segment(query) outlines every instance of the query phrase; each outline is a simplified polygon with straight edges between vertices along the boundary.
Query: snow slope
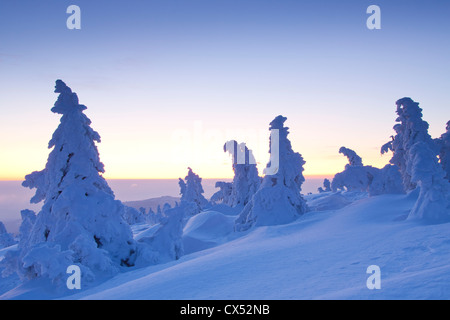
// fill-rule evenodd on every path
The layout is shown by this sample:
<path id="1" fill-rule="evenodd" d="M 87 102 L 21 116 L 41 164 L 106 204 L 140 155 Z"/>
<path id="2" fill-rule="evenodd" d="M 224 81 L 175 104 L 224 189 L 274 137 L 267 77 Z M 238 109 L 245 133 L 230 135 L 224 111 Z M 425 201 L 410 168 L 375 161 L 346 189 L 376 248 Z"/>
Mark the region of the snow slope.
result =
<path id="1" fill-rule="evenodd" d="M 450 299 L 450 224 L 427 225 L 405 220 L 417 197 L 417 192 L 409 195 L 385 195 L 359 199 L 357 194 L 344 195 L 351 204 L 337 210 L 311 211 L 292 223 L 285 225 L 254 228 L 244 233 L 233 233 L 229 228 L 229 217 L 217 212 L 211 212 L 193 218 L 185 228 L 185 235 L 200 241 L 215 242 L 215 246 L 183 256 L 180 260 L 125 272 L 94 287 L 83 289 L 74 294 L 63 297 L 69 299 Z M 42 297 L 38 284 L 18 287 L 3 294 L 0 299 L 30 299 Z M 381 290 L 370 290 L 366 287 L 367 269 L 371 265 L 378 265 L 381 269 Z M 320 207 L 326 208 L 326 196 L 321 195 Z M 304 197 L 313 205 L 316 195 Z M 51 288 L 46 288 L 46 297 L 51 297 Z M 210 235 L 206 232 L 210 226 L 212 231 Z M 337 201 L 335 196 L 330 201 Z M 62 296 L 55 294 L 54 298 Z"/>

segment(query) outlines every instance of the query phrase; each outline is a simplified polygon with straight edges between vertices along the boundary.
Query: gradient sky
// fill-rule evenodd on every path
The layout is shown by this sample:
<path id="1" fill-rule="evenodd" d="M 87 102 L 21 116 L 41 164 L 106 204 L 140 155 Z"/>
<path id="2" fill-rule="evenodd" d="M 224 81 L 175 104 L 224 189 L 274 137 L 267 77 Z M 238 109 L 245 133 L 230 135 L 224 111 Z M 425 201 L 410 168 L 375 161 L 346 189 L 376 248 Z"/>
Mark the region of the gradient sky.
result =
<path id="1" fill-rule="evenodd" d="M 103 139 L 98 149 L 105 165 L 107 178 L 184 178 L 188 166 L 205 178 L 232 177 L 230 157 L 221 150 L 225 140 L 235 139 L 253 149 L 261 172 L 268 160 L 269 122 L 279 114 L 286 116 L 293 148 L 305 157 L 305 175 L 329 175 L 343 170 L 346 160 L 338 151 L 341 146 L 352 148 L 362 157 L 365 164 L 381 167 L 388 163 L 390 155 L 380 156 L 379 149 L 393 133 L 396 99 L 408 96 L 419 102 L 433 137 L 440 136 L 450 118 L 450 1 L 375 0 L 330 1 L 272 0 L 136 0 L 118 1 L 94 0 L 48 1 L 0 0 L 0 179 L 22 179 L 25 174 L 44 168 L 49 151 L 46 146 L 59 122 L 59 116 L 49 111 L 58 96 L 53 92 L 55 79 L 63 79 L 88 108 L 85 112 Z M 366 9 L 371 3 L 381 7 L 381 30 L 368 30 Z M 81 8 L 81 30 L 68 30 L 66 9 L 73 3 Z"/>

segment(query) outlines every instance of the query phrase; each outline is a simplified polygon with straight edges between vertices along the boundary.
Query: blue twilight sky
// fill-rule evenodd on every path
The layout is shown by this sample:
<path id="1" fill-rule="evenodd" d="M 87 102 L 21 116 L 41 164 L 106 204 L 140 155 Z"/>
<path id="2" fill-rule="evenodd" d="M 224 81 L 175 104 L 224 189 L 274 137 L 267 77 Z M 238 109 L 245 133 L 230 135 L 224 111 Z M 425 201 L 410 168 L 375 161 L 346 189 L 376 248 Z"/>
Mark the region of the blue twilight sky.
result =
<path id="1" fill-rule="evenodd" d="M 126 1 L 46 0 L 0 0 L 0 179 L 20 179 L 29 172 L 42 169 L 48 156 L 47 144 L 60 119 L 49 111 L 57 97 L 53 90 L 55 79 L 63 79 L 78 95 L 81 103 L 88 107 L 86 114 L 102 137 L 99 150 L 109 178 L 174 178 L 184 176 L 188 165 L 205 178 L 230 177 L 232 173 L 229 157 L 222 151 L 223 142 L 232 139 L 245 142 L 254 151 L 261 170 L 268 160 L 268 124 L 278 114 L 286 116 L 293 148 L 306 158 L 306 175 L 329 175 L 342 170 L 346 161 L 338 152 L 341 145 L 354 149 L 362 156 L 364 163 L 380 167 L 387 163 L 390 156 L 380 156 L 379 148 L 393 133 L 396 99 L 408 96 L 419 102 L 433 137 L 440 136 L 450 118 L 450 1 L 372 0 L 333 1 L 269 0 L 130 0 Z M 381 8 L 381 30 L 368 30 L 366 8 L 373 3 Z M 74 4 L 81 8 L 81 30 L 66 29 L 67 7 Z"/>

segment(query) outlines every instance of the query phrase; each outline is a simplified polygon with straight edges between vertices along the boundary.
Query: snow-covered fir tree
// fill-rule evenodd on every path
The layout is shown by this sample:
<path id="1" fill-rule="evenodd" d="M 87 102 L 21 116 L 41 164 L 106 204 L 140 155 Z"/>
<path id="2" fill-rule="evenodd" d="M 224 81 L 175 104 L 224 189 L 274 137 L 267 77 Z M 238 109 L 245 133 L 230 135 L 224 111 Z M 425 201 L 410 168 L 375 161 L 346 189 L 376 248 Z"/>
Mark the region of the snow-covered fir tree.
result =
<path id="1" fill-rule="evenodd" d="M 185 208 L 182 206 L 171 208 L 167 208 L 159 223 L 159 226 L 155 233 L 149 236 L 144 236 L 137 239 L 137 255 L 136 266 L 145 266 L 149 264 L 153 264 L 164 263 L 173 260 L 178 260 L 184 253 L 182 237 L 183 233 L 183 228 L 185 221 Z"/>
<path id="2" fill-rule="evenodd" d="M 397 105 L 398 109 L 402 110 L 403 120 L 407 128 L 403 144 L 407 146 L 407 157 L 406 170 L 412 183 L 417 184 L 420 188 L 419 198 L 409 215 L 410 219 L 418 218 L 430 223 L 438 223 L 450 221 L 450 185 L 447 179 L 445 179 L 446 173 L 443 168 L 438 162 L 438 157 L 439 152 L 438 148 L 428 133 L 428 123 L 422 120 L 422 110 L 416 102 L 409 98 L 404 98 L 397 101 Z"/>
<path id="3" fill-rule="evenodd" d="M 167 213 L 169 209 L 170 210 L 172 208 L 170 204 L 166 202 L 167 203 L 164 203 L 162 211 L 164 212 L 162 213 Z"/>
<path id="4" fill-rule="evenodd" d="M 444 223 L 450 221 L 450 183 L 445 177 L 445 173 L 438 161 L 436 156 L 430 145 L 424 142 L 418 142 L 413 145 L 409 151 L 409 165 L 411 169 L 411 181 L 416 183 L 420 188 L 419 196 L 415 204 L 407 219 L 419 219 L 429 223 Z"/>
<path id="5" fill-rule="evenodd" d="M 100 142 L 100 135 L 90 127 L 91 122 L 83 112 L 87 108 L 79 103 L 77 95 L 61 80 L 57 80 L 55 90 L 60 95 L 51 111 L 62 115 L 60 123 L 47 146 L 53 149 L 50 153 L 44 170 L 34 172 L 26 176 L 22 186 L 37 190 L 30 202 L 35 203 L 44 202 L 30 230 L 30 223 L 33 219 L 30 212 L 22 212 L 24 218 L 23 230 L 29 230 L 28 236 L 21 231 L 20 249 L 17 253 L 17 273 L 23 278 L 47 277 L 58 284 L 67 277 L 66 270 L 69 265 L 79 265 L 84 279 L 93 280 L 98 272 L 103 275 L 114 274 L 122 266 L 129 266 L 134 263 L 136 246 L 130 228 L 123 218 L 125 207 L 120 201 L 114 199 L 114 195 L 106 181 L 101 175 L 104 171 L 104 164 L 100 162 L 99 155 L 95 142 Z"/>
<path id="6" fill-rule="evenodd" d="M 382 152 L 389 150 L 393 151 L 393 156 L 390 163 L 397 164 L 402 175 L 404 185 L 406 190 L 411 190 L 418 186 L 420 187 L 419 197 L 414 207 L 407 218 L 411 219 L 419 219 L 431 223 L 438 223 L 450 221 L 450 186 L 448 180 L 445 178 L 446 174 L 438 159 L 439 149 L 442 150 L 436 142 L 431 137 L 428 132 L 429 124 L 422 119 L 422 110 L 417 102 L 415 102 L 410 98 L 402 98 L 396 102 L 398 117 L 396 121 L 400 122 L 393 127 L 397 134 L 391 142 L 382 147 Z"/>
<path id="7" fill-rule="evenodd" d="M 318 188 L 318 191 L 319 193 L 330 192 L 332 191 L 331 187 L 331 183 L 329 179 L 325 178 L 323 182 L 323 188 L 321 187 Z"/>
<path id="8" fill-rule="evenodd" d="M 147 216 L 145 215 L 145 211 L 143 212 L 142 210 L 138 210 L 135 208 L 127 206 L 125 206 L 125 209 L 123 213 L 123 217 L 126 222 L 130 225 L 138 224 L 139 223 L 143 223 L 147 222 Z"/>
<path id="9" fill-rule="evenodd" d="M 411 168 L 408 167 L 408 159 L 410 159 L 409 152 L 414 144 L 418 142 L 424 142 L 429 145 L 431 150 L 435 153 L 436 146 L 428 132 L 429 126 L 427 122 L 422 120 L 422 109 L 410 98 L 403 98 L 396 102 L 397 108 L 396 112 L 398 116 L 396 120 L 397 124 L 393 127 L 396 133 L 392 140 L 382 146 L 381 151 L 382 154 L 392 150 L 393 154 L 390 163 L 397 166 L 401 173 L 405 190 L 412 190 L 416 187 L 416 183 L 411 180 Z"/>
<path id="10" fill-rule="evenodd" d="M 179 177 L 179 181 L 181 200 L 181 204 L 183 204 L 185 208 L 189 207 L 189 212 L 186 212 L 186 216 L 193 215 L 198 213 L 209 205 L 209 203 L 203 195 L 204 191 L 201 183 L 202 179 L 198 175 L 193 172 L 191 168 L 188 168 L 188 173 L 184 180 Z M 193 204 L 188 206 L 187 207 L 186 203 Z"/>
<path id="11" fill-rule="evenodd" d="M 382 170 L 371 166 L 364 166 L 361 157 L 353 150 L 343 147 L 338 151 L 348 158 L 349 163 L 345 167 L 344 171 L 336 174 L 333 179 L 331 185 L 332 190 L 335 192 L 339 190 L 347 191 L 368 192 L 371 196 L 383 194 L 396 194 L 403 193 L 403 189 L 401 176 L 397 167 L 393 165 L 386 165 Z"/>
<path id="12" fill-rule="evenodd" d="M 216 192 L 211 196 L 210 201 L 214 204 L 220 203 L 227 204 L 227 205 L 231 202 L 230 200 L 233 188 L 233 184 L 231 182 L 217 181 L 215 184 L 215 188 L 219 188 L 219 191 Z"/>
<path id="13" fill-rule="evenodd" d="M 385 194 L 403 194 L 404 190 L 402 181 L 402 177 L 399 170 L 397 166 L 388 164 L 381 169 L 376 168 L 369 166 L 365 166 L 365 168 L 368 168 L 369 181 L 368 192 L 370 196 Z"/>
<path id="14" fill-rule="evenodd" d="M 236 140 L 232 140 L 225 143 L 224 148 L 224 152 L 230 152 L 232 156 L 232 164 L 234 175 L 232 186 L 231 194 L 227 203 L 224 203 L 234 207 L 240 206 L 243 208 L 251 199 L 258 189 L 261 183 L 261 179 L 259 176 L 254 157 L 250 149 L 248 149 L 245 143 L 239 144 Z"/>
<path id="15" fill-rule="evenodd" d="M 5 248 L 15 244 L 16 242 L 13 235 L 7 232 L 6 228 L 3 223 L 3 222 L 0 221 L 0 249 L 3 248 Z"/>
<path id="16" fill-rule="evenodd" d="M 21 217 L 22 221 L 19 230 L 19 249 L 23 248 L 24 247 L 28 247 L 28 243 L 29 235 L 31 232 L 36 220 L 36 214 L 34 211 L 27 209 L 21 211 Z"/>
<path id="17" fill-rule="evenodd" d="M 440 138 L 435 140 L 437 142 L 439 150 L 439 155 L 440 163 L 444 170 L 446 175 L 445 178 L 450 181 L 450 121 L 448 121 L 446 127 L 446 133 L 442 134 Z"/>
<path id="18" fill-rule="evenodd" d="M 340 153 L 347 157 L 349 162 L 347 166 L 363 166 L 362 159 L 354 150 L 345 147 L 341 147 L 339 151 L 339 153 Z"/>
<path id="19" fill-rule="evenodd" d="M 348 158 L 348 164 L 345 165 L 345 170 L 342 172 L 336 174 L 332 180 L 331 187 L 334 192 L 339 190 L 352 191 L 367 191 L 370 181 L 371 174 L 368 174 L 369 169 L 364 166 L 362 162 L 362 158 L 353 150 L 345 147 L 340 147 L 339 152 Z"/>
<path id="20" fill-rule="evenodd" d="M 305 162 L 300 154 L 293 151 L 291 144 L 288 138 L 288 128 L 283 126 L 287 118 L 280 115 L 275 118 L 270 124 L 269 130 L 278 130 L 279 141 L 273 141 L 270 138 L 270 147 L 271 159 L 275 150 L 278 150 L 278 167 L 272 175 L 266 174 L 259 188 L 250 201 L 244 208 L 235 223 L 236 230 L 241 231 L 247 230 L 253 226 L 260 226 L 284 224 L 292 222 L 307 211 L 307 207 L 306 202 L 301 194 L 301 186 L 305 180 L 302 173 Z M 275 164 L 270 161 L 265 169 L 270 168 Z"/>

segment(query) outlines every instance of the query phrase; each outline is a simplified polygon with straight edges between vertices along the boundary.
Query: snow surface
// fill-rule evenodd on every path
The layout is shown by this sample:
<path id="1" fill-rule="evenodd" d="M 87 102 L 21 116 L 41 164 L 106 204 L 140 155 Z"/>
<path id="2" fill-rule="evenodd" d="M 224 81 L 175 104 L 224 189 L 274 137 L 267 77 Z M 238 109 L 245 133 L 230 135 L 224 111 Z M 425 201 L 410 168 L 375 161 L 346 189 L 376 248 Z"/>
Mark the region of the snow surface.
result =
<path id="1" fill-rule="evenodd" d="M 361 193 L 322 194 L 305 196 L 311 210 L 296 221 L 285 225 L 257 227 L 241 233 L 233 232 L 230 228 L 233 216 L 224 214 L 217 210 L 200 213 L 189 220 L 184 229 L 184 241 L 187 237 L 205 242 L 214 242 L 211 247 L 187 254 L 176 261 L 138 269 L 132 268 L 97 285 L 74 292 L 55 292 L 51 286 L 38 281 L 19 286 L 13 289 L 15 283 L 1 283 L 0 288 L 4 292 L 0 299 L 33 299 L 52 298 L 75 299 L 333 299 L 448 299 L 450 295 L 450 224 L 428 225 L 405 219 L 417 200 L 418 191 L 406 195 L 384 195 L 369 197 Z M 366 287 L 367 269 L 371 265 L 378 265 L 381 269 L 381 290 L 370 290 Z M 134 236 L 142 236 L 142 232 L 151 234 L 152 230 L 142 224 L 133 227 Z M 326 206 L 328 196 L 330 208 L 337 204 L 347 204 L 336 210 L 317 210 Z"/>

